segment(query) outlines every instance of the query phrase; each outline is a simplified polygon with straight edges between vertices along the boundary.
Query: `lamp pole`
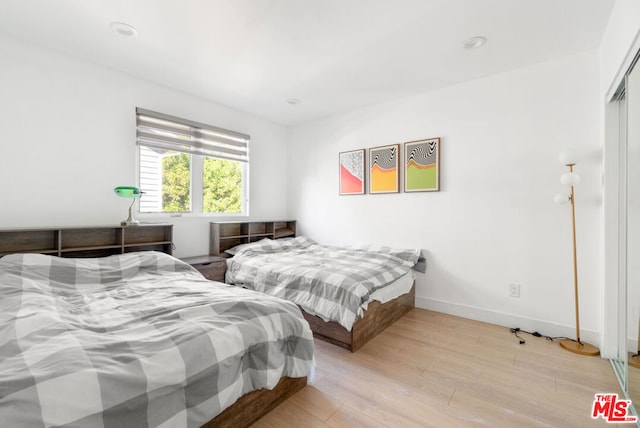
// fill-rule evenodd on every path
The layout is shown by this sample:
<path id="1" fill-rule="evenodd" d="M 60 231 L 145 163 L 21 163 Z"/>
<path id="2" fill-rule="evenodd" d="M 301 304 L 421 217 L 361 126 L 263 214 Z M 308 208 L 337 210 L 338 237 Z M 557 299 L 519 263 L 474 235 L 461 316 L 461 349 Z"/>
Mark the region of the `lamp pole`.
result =
<path id="1" fill-rule="evenodd" d="M 571 184 L 570 191 L 571 214 L 572 226 L 573 259 L 574 288 L 575 302 L 576 333 L 576 339 L 579 344 L 581 342 L 580 337 L 579 310 L 578 287 L 577 253 L 576 233 L 575 216 L 574 190 L 574 186 Z M 573 163 L 569 165 L 569 171 L 573 173 Z"/>

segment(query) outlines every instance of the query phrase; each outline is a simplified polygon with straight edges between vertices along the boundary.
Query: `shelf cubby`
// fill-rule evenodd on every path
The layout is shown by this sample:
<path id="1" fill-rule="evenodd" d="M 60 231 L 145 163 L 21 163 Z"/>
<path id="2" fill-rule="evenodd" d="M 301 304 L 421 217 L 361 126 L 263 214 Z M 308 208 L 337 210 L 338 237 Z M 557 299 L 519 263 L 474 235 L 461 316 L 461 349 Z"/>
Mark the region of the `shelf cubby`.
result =
<path id="1" fill-rule="evenodd" d="M 41 229 L 4 230 L 0 235 L 0 256 L 18 252 L 25 253 L 36 253 L 57 254 L 59 250 L 59 230 Z"/>
<path id="2" fill-rule="evenodd" d="M 121 245 L 122 235 L 122 229 L 116 228 L 79 228 L 75 229 L 60 229 L 61 239 L 61 252 L 69 249 L 91 247 L 117 247 Z"/>

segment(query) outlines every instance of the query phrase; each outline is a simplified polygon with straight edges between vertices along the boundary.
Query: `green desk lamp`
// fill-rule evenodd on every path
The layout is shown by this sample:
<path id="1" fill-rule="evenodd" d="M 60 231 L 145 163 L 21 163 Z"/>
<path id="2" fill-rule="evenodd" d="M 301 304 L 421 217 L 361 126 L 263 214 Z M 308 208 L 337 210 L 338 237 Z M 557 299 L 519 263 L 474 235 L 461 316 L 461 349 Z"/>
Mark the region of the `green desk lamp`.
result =
<path id="1" fill-rule="evenodd" d="M 144 192 L 141 191 L 140 188 L 131 186 L 119 186 L 114 188 L 114 191 L 118 196 L 126 198 L 132 198 L 133 200 L 129 208 L 129 214 L 127 219 L 121 222 L 121 226 L 138 225 L 140 222 L 134 218 L 132 212 L 133 207 L 137 198 L 141 197 Z"/>

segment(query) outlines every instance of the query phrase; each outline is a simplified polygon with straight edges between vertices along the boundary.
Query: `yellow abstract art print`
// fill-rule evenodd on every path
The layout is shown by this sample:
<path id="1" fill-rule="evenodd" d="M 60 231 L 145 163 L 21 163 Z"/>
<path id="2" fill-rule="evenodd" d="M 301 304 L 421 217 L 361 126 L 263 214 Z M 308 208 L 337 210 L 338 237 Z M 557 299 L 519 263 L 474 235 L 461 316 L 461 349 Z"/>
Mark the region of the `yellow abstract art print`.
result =
<path id="1" fill-rule="evenodd" d="M 384 193 L 396 193 L 400 191 L 399 182 L 399 156 L 400 144 L 377 147 L 369 149 L 369 182 L 370 185 L 369 194 Z"/>

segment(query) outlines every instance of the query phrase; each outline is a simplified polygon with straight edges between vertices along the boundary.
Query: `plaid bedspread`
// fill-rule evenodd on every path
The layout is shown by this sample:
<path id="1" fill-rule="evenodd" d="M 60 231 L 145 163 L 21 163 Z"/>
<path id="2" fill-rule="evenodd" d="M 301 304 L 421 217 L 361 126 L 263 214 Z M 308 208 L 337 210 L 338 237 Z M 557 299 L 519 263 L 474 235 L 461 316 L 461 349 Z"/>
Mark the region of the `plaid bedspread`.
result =
<path id="1" fill-rule="evenodd" d="M 350 331 L 358 316 L 362 315 L 364 307 L 369 300 L 371 293 L 405 275 L 417 262 L 421 254 L 421 250 L 403 250 L 386 247 L 341 247 L 320 245 L 305 237 L 299 237 L 288 240 L 264 240 L 243 246 L 227 263 L 226 282 L 289 300 L 301 306 L 305 311 L 321 317 L 326 321 L 335 321 Z"/>
<path id="2" fill-rule="evenodd" d="M 190 266 L 166 254 L 146 252 L 91 259 L 67 259 L 35 254 L 5 256 L 0 261 L 0 426 L 15 428 L 26 427 L 196 427 L 211 419 L 245 393 L 264 387 L 273 388 L 282 376 L 307 377 L 313 352 L 312 332 L 294 304 L 247 290 L 208 281 Z"/>

